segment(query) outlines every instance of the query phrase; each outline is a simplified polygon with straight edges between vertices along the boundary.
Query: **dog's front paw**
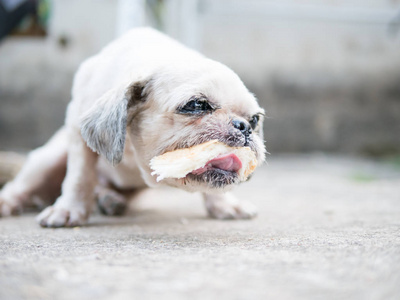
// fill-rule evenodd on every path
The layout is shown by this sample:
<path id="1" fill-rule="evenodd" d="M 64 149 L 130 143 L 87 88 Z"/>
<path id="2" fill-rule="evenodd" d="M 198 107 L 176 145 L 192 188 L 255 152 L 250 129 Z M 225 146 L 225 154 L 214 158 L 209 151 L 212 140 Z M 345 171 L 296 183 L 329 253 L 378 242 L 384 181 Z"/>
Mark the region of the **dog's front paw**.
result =
<path id="1" fill-rule="evenodd" d="M 205 203 L 209 216 L 213 218 L 220 219 L 249 219 L 253 218 L 257 215 L 257 211 L 256 207 L 252 204 L 247 202 L 239 202 L 233 195 L 229 194 L 223 194 L 219 195 L 205 195 Z"/>
<path id="2" fill-rule="evenodd" d="M 42 212 L 38 215 L 36 219 L 39 224 L 43 227 L 72 227 L 84 225 L 87 221 L 88 217 L 88 213 L 87 210 L 80 207 L 67 207 L 69 208 L 62 207 L 58 207 L 53 205 L 48 207 Z"/>
<path id="3" fill-rule="evenodd" d="M 249 203 L 239 203 L 234 205 L 227 203 L 220 202 L 207 208 L 209 216 L 213 218 L 220 219 L 249 219 L 254 218 L 257 214 L 257 209 L 253 204 Z"/>

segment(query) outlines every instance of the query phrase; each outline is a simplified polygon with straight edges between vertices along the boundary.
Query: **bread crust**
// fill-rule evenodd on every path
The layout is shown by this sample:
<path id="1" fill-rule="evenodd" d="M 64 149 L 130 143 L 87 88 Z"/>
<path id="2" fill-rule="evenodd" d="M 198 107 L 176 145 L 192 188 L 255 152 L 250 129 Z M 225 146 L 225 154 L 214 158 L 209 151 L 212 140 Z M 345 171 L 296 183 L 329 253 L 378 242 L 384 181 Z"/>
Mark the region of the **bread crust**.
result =
<path id="1" fill-rule="evenodd" d="M 187 148 L 171 151 L 155 157 L 150 162 L 150 168 L 153 170 L 152 175 L 157 175 L 157 182 L 158 182 L 166 178 L 183 178 L 188 174 L 195 170 L 202 168 L 211 160 L 221 155 L 231 153 L 235 154 L 242 163 L 242 168 L 238 171 L 238 175 L 241 181 L 245 181 L 257 166 L 257 160 L 253 151 L 248 147 L 230 147 L 216 140 L 212 140 L 207 142 Z"/>

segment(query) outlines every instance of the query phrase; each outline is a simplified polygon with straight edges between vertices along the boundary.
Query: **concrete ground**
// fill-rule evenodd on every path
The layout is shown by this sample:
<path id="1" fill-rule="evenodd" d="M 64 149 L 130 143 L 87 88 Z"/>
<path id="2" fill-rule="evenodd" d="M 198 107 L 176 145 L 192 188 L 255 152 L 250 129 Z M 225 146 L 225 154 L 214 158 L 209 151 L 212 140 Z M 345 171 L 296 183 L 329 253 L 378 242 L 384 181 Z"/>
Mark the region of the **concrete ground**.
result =
<path id="1" fill-rule="evenodd" d="M 400 299 L 400 169 L 393 163 L 371 161 L 346 157 L 326 156 L 321 154 L 300 156 L 272 156 L 268 158 L 269 164 L 260 169 L 250 181 L 236 189 L 236 195 L 259 206 L 259 217 L 248 221 L 220 221 L 207 219 L 200 197 L 175 190 L 155 190 L 145 193 L 141 200 L 132 203 L 132 211 L 125 217 L 105 217 L 94 214 L 88 226 L 70 229 L 42 229 L 35 223 L 34 214 L 0 220 L 0 299 L 313 299 Z"/>

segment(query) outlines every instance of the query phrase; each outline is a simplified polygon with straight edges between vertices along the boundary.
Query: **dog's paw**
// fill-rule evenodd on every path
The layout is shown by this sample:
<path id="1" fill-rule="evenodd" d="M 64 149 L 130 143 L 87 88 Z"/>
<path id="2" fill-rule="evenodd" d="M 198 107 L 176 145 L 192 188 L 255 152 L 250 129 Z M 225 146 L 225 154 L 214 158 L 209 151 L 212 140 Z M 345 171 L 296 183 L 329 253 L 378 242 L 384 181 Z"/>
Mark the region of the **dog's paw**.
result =
<path id="1" fill-rule="evenodd" d="M 126 210 L 127 206 L 127 202 L 126 198 L 122 195 L 114 191 L 110 190 L 107 191 L 98 195 L 98 205 L 100 210 L 104 215 L 113 216 L 122 215 Z"/>
<path id="2" fill-rule="evenodd" d="M 37 222 L 43 227 L 71 227 L 80 226 L 86 224 L 88 218 L 88 214 L 87 210 L 80 207 L 67 207 L 69 208 L 62 207 L 58 207 L 53 205 L 48 207 L 36 217 Z"/>
<path id="3" fill-rule="evenodd" d="M 16 194 L 14 189 L 10 184 L 6 184 L 2 190 L 0 192 L 0 217 L 6 217 L 12 215 L 17 215 L 22 213 L 22 200 L 20 196 L 21 195 Z"/>
<path id="4" fill-rule="evenodd" d="M 17 215 L 22 213 L 22 207 L 19 203 L 18 201 L 12 199 L 8 199 L 0 195 L 0 217 L 6 217 L 12 215 Z"/>
<path id="5" fill-rule="evenodd" d="M 219 201 L 207 206 L 207 210 L 210 217 L 217 219 L 249 219 L 253 218 L 257 215 L 257 211 L 256 207 L 252 204 L 247 202 L 233 203 L 223 201 Z"/>

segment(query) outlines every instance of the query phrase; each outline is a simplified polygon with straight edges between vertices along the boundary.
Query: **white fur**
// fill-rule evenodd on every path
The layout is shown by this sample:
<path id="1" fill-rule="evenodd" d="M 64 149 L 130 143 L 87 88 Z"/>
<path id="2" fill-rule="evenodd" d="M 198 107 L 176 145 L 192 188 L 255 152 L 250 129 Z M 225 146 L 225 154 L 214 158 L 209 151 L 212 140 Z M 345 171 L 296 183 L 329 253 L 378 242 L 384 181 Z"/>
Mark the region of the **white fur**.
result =
<path id="1" fill-rule="evenodd" d="M 63 182 L 61 194 L 53 205 L 45 209 L 37 218 L 43 227 L 77 226 L 86 222 L 93 205 L 95 196 L 94 192 L 100 176 L 113 186 L 122 189 L 131 189 L 158 185 L 149 167 L 150 158 L 180 147 L 191 146 L 207 140 L 227 138 L 231 133 L 240 136 L 232 127 L 232 118 L 247 120 L 254 114 L 263 113 L 256 100 L 233 71 L 220 63 L 210 60 L 152 29 L 144 28 L 133 30 L 110 44 L 97 55 L 90 58 L 81 65 L 74 79 L 71 102 L 68 107 L 65 125 L 47 144 L 33 152 L 20 174 L 0 192 L 0 215 L 8 215 L 38 196 L 34 191 L 44 186 L 56 169 L 60 175 L 67 156 L 67 172 Z M 188 191 L 200 191 L 205 193 L 205 202 L 210 215 L 217 218 L 248 218 L 256 215 L 253 207 L 239 204 L 231 194 L 223 194 L 229 187 L 217 189 L 201 183 L 170 179 L 162 182 Z M 177 109 L 195 95 L 204 95 L 219 107 L 215 112 L 195 120 L 186 116 L 177 114 Z M 265 150 L 263 144 L 261 127 L 252 136 L 252 147 L 260 164 L 264 161 Z"/>

